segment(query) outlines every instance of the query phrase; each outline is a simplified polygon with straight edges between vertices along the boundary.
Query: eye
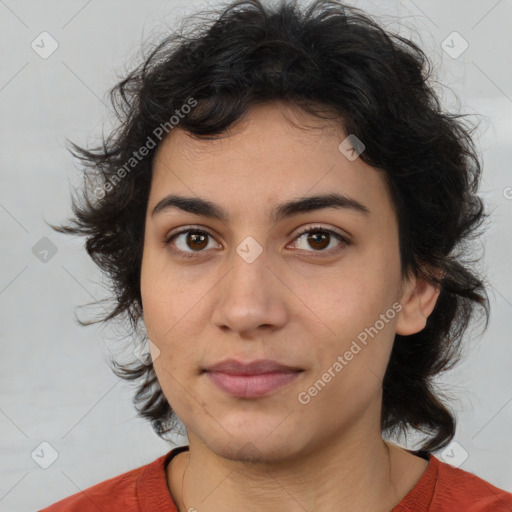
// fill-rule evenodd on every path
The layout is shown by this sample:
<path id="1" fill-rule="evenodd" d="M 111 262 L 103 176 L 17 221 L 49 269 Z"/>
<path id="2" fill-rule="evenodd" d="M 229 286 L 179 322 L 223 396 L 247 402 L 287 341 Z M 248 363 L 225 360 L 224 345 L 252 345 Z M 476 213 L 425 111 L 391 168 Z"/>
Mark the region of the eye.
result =
<path id="1" fill-rule="evenodd" d="M 205 230 L 188 228 L 180 231 L 169 236 L 165 241 L 165 245 L 174 253 L 184 257 L 194 257 L 194 253 L 198 253 L 205 252 L 205 249 L 219 248 L 221 244 L 209 244 L 213 240 L 213 236 Z M 316 252 L 332 254 L 336 254 L 350 244 L 350 241 L 344 236 L 334 230 L 325 228 L 321 226 L 313 226 L 303 230 L 296 236 L 295 240 L 307 244 L 315 250 L 311 251 L 307 249 L 300 249 L 308 252 Z M 337 240 L 339 243 L 333 247 L 330 244 Z"/>
<path id="2" fill-rule="evenodd" d="M 309 252 L 317 252 L 333 254 L 336 254 L 345 248 L 343 247 L 350 245 L 350 242 L 347 238 L 336 231 L 319 226 L 313 226 L 305 229 L 298 234 L 295 240 L 315 249 L 312 251 L 305 250 Z M 337 240 L 339 243 L 333 247 L 330 243 Z M 331 246 L 329 250 L 324 250 L 330 246 Z"/>
<path id="3" fill-rule="evenodd" d="M 165 242 L 165 245 L 169 247 L 171 251 L 186 257 L 193 257 L 194 253 L 203 252 L 203 249 L 211 248 L 209 242 L 208 238 L 213 239 L 210 233 L 206 231 L 198 229 L 189 229 L 183 230 L 168 237 Z M 217 244 L 218 247 L 221 244 Z"/>

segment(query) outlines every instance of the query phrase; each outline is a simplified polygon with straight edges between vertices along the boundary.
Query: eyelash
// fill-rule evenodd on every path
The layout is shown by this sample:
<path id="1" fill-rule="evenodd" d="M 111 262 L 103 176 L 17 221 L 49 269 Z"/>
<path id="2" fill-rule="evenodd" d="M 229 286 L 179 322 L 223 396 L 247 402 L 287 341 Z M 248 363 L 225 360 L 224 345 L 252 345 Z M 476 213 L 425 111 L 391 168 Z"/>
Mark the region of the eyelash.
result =
<path id="1" fill-rule="evenodd" d="M 313 226 L 306 228 L 297 234 L 294 240 L 298 239 L 305 234 L 312 233 L 326 233 L 333 236 L 341 242 L 336 248 L 327 251 L 323 250 L 315 251 L 307 251 L 305 252 L 322 253 L 331 255 L 335 255 L 342 251 L 345 247 L 351 245 L 351 243 L 347 238 L 336 231 L 320 226 Z M 174 239 L 183 234 L 193 233 L 208 236 L 214 238 L 209 232 L 201 229 L 196 229 L 189 226 L 188 228 L 178 232 L 166 238 L 164 243 L 170 250 L 172 252 L 186 258 L 193 257 L 205 251 L 183 251 L 179 249 L 173 248 L 171 243 Z M 315 258 L 318 256 L 307 256 Z"/>

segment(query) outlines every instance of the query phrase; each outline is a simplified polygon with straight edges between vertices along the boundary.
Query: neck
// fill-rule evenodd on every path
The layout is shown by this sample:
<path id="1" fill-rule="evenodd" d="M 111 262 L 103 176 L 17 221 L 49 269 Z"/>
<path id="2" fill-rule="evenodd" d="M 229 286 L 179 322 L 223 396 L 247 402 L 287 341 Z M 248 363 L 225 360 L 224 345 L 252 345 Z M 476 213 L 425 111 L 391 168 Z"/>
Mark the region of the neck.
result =
<path id="1" fill-rule="evenodd" d="M 180 454 L 168 465 L 168 481 L 172 496 L 180 512 L 207 510 L 211 512 L 252 511 L 261 511 L 262 507 L 269 512 L 278 511 L 303 512 L 307 510 L 321 510 L 325 512 L 361 512 L 370 510 L 388 512 L 410 491 L 426 468 L 427 462 L 390 443 L 384 441 L 381 436 L 368 437 L 365 431 L 339 440 L 316 444 L 314 450 L 297 454 L 285 461 L 275 461 L 239 462 L 219 456 L 193 435 L 189 434 L 189 451 Z"/>

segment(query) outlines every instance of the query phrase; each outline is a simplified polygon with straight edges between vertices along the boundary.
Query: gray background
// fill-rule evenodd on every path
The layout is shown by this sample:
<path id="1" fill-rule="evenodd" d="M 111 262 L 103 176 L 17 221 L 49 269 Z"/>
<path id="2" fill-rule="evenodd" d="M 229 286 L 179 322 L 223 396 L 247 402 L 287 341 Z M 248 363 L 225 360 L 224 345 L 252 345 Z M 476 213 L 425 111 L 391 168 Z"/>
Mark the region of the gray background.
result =
<path id="1" fill-rule="evenodd" d="M 65 146 L 66 137 L 80 144 L 96 143 L 103 124 L 108 125 L 106 92 L 140 54 L 140 43 L 148 37 L 155 41 L 184 14 L 208 5 L 206 1 L 69 1 L 0 0 L 0 141 L 0 221 L 1 225 L 0 316 L 1 328 L 0 445 L 0 511 L 33 511 L 113 476 L 148 463 L 172 448 L 154 434 L 149 424 L 137 418 L 131 402 L 134 386 L 118 380 L 107 367 L 108 351 L 121 355 L 123 332 L 111 326 L 81 327 L 75 320 L 75 313 L 83 320 L 102 310 L 79 307 L 106 295 L 101 276 L 83 248 L 83 240 L 56 234 L 43 221 L 60 223 L 70 214 L 70 190 L 81 183 L 81 174 Z M 482 194 L 492 214 L 492 223 L 481 245 L 486 249 L 484 266 L 491 284 L 492 313 L 489 328 L 482 337 L 478 325 L 468 335 L 465 361 L 440 381 L 456 398 L 452 403 L 458 415 L 457 444 L 449 449 L 462 468 L 512 492 L 512 404 L 510 332 L 512 309 L 512 272 L 509 259 L 512 252 L 512 176 L 510 172 L 512 132 L 511 0 L 405 1 L 351 2 L 374 14 L 404 17 L 402 32 L 419 42 L 436 64 L 438 81 L 448 87 L 436 86 L 447 108 L 482 115 L 476 138 L 484 163 Z M 441 44 L 455 30 L 470 44 L 467 50 L 456 59 L 446 53 Z M 48 31 L 60 46 L 45 60 L 30 45 L 44 31 Z M 48 458 L 50 451 L 39 444 L 49 442 L 59 457 L 45 470 L 30 456 L 36 448 Z M 42 262 L 35 254 L 48 247 L 47 237 L 56 248 Z M 392 18 L 382 18 L 389 29 L 398 28 Z M 447 40 L 455 51 L 461 42 Z M 186 445 L 186 438 L 180 437 L 175 442 Z"/>

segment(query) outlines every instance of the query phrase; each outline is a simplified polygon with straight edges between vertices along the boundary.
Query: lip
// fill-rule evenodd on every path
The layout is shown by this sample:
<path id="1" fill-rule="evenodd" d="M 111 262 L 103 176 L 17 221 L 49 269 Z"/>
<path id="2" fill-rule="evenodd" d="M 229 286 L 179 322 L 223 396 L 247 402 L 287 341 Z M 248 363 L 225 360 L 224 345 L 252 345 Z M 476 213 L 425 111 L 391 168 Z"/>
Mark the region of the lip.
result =
<path id="1" fill-rule="evenodd" d="M 299 376 L 303 369 L 281 364 L 276 361 L 266 359 L 253 361 L 248 363 L 244 363 L 233 359 L 229 359 L 216 364 L 205 370 L 209 379 L 217 388 L 230 395 L 241 398 L 258 398 L 268 395 L 291 382 Z"/>
<path id="2" fill-rule="evenodd" d="M 278 372 L 294 372 L 303 371 L 301 368 L 285 365 L 273 360 L 267 359 L 256 360 L 246 363 L 233 359 L 228 359 L 206 368 L 206 371 L 211 372 L 217 372 L 228 373 L 234 375 L 254 375 Z"/>

